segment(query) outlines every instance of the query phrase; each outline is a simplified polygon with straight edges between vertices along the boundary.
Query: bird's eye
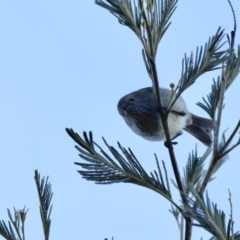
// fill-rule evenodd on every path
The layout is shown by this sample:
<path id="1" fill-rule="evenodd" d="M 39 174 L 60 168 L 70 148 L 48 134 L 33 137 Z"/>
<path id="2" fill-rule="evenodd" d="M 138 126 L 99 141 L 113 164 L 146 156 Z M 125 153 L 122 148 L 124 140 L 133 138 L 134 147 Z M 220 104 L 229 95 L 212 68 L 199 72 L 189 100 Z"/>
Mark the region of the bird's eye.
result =
<path id="1" fill-rule="evenodd" d="M 135 99 L 133 98 L 129 98 L 129 102 L 131 103 L 135 102 Z"/>

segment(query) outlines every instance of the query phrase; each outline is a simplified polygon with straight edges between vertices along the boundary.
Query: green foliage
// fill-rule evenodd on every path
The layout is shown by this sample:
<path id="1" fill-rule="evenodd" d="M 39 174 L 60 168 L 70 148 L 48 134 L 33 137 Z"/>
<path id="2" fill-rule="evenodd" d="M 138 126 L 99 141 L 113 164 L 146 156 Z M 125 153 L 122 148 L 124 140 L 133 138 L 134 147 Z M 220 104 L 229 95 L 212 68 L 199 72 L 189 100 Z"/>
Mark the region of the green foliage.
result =
<path id="1" fill-rule="evenodd" d="M 166 137 L 169 144 L 169 154 L 175 176 L 176 182 L 172 181 L 181 195 L 183 206 L 176 204 L 171 195 L 167 171 L 163 161 L 164 178 L 157 159 L 157 170 L 148 175 L 129 147 L 128 151 L 118 143 L 121 153 L 111 146 L 103 139 L 111 155 L 107 154 L 98 144 L 93 141 L 92 133 L 84 133 L 82 138 L 71 129 L 66 129 L 70 137 L 78 144 L 76 148 L 80 152 L 79 156 L 89 163 L 75 163 L 82 168 L 79 172 L 86 180 L 94 181 L 99 184 L 109 184 L 122 182 L 127 183 L 133 183 L 150 189 L 159 193 L 172 203 L 171 212 L 176 220 L 183 239 L 183 222 L 186 221 L 185 240 L 191 239 L 191 230 L 192 222 L 197 221 L 199 225 L 214 235 L 212 239 L 238 239 L 240 234 L 229 231 L 231 222 L 226 229 L 224 212 L 217 209 L 217 205 L 211 205 L 208 197 L 204 200 L 203 195 L 208 183 L 212 180 L 213 176 L 228 158 L 228 153 L 240 144 L 240 140 L 230 147 L 232 141 L 240 127 L 240 121 L 227 139 L 224 132 L 219 142 L 219 136 L 223 105 L 224 93 L 229 88 L 236 78 L 240 70 L 240 49 L 238 45 L 238 55 L 234 51 L 234 44 L 236 29 L 235 13 L 230 1 L 229 2 L 234 18 L 234 29 L 229 40 L 229 47 L 225 47 L 225 35 L 222 29 L 218 28 L 216 34 L 209 38 L 205 45 L 197 48 L 195 54 L 191 53 L 189 57 L 185 54 L 182 64 L 182 71 L 178 86 L 172 90 L 178 94 L 166 113 L 160 112 Z M 196 149 L 190 153 L 182 178 L 179 172 L 175 155 L 171 143 L 166 117 L 169 110 L 181 93 L 191 86 L 204 73 L 218 69 L 222 70 L 221 76 L 218 76 L 217 80 L 213 80 L 212 90 L 207 99 L 203 98 L 203 102 L 197 105 L 204 109 L 215 122 L 214 137 L 214 142 L 200 158 Z M 137 0 L 96 0 L 96 3 L 116 16 L 121 24 L 127 26 L 137 35 L 143 46 L 142 54 L 148 74 L 152 80 L 157 102 L 161 110 L 161 101 L 159 93 L 159 85 L 155 59 L 159 42 L 170 25 L 170 18 L 175 10 L 177 1 L 172 0 Z M 210 165 L 205 168 L 205 163 L 209 156 L 211 157 Z M 96 146 L 100 153 L 96 152 Z"/>
<path id="2" fill-rule="evenodd" d="M 66 129 L 69 136 L 78 144 L 74 147 L 79 151 L 79 156 L 86 162 L 74 162 L 82 169 L 78 171 L 84 179 L 100 184 L 130 183 L 145 187 L 158 193 L 171 203 L 171 212 L 176 220 L 180 230 L 181 238 L 187 240 L 191 239 L 192 226 L 202 227 L 213 235 L 212 239 L 231 240 L 240 240 L 240 232 L 234 232 L 232 214 L 226 224 L 225 213 L 216 206 L 210 199 L 207 193 L 204 199 L 204 193 L 208 184 L 212 180 L 213 176 L 228 158 L 228 154 L 240 144 L 240 137 L 231 147 L 230 145 L 240 128 L 240 119 L 228 139 L 223 131 L 220 141 L 220 124 L 224 105 L 223 101 L 225 92 L 232 84 L 240 72 L 240 45 L 235 54 L 234 47 L 236 28 L 236 20 L 234 10 L 229 0 L 228 1 L 234 17 L 234 29 L 231 33 L 231 40 L 228 36 L 229 47 L 223 49 L 225 41 L 224 31 L 220 28 L 203 46 L 197 47 L 195 54 L 191 53 L 189 57 L 185 54 L 182 63 L 182 71 L 178 85 L 173 91 L 177 93 L 172 105 L 182 93 L 194 83 L 203 74 L 209 71 L 221 69 L 221 75 L 213 80 L 211 91 L 203 101 L 197 103 L 215 122 L 213 145 L 206 150 L 204 154 L 199 154 L 196 148 L 190 152 L 182 176 L 178 169 L 178 165 L 172 145 L 166 120 L 170 106 L 167 112 L 160 111 L 161 118 L 167 142 L 169 146 L 168 150 L 176 182 L 172 180 L 181 197 L 181 205 L 174 199 L 171 193 L 167 171 L 164 162 L 160 166 L 157 156 L 155 155 L 157 169 L 148 174 L 130 148 L 126 149 L 118 142 L 118 149 L 108 144 L 103 137 L 103 141 L 110 155 L 94 141 L 92 133 L 83 132 L 83 139 L 71 129 Z M 119 23 L 130 28 L 137 36 L 141 42 L 143 58 L 148 74 L 152 81 L 157 103 L 161 110 L 161 103 L 157 70 L 155 61 L 159 43 L 171 24 L 170 19 L 176 8 L 177 0 L 96 0 L 95 3 L 108 11 L 118 18 Z M 35 170 L 35 179 L 40 205 L 40 213 L 45 240 L 49 239 L 51 223 L 50 217 L 52 208 L 51 202 L 53 193 L 48 178 L 40 178 L 40 174 Z M 9 240 L 25 240 L 24 225 L 27 212 L 25 208 L 17 211 L 15 208 L 13 218 L 8 208 L 9 223 L 0 220 L 0 235 Z M 206 160 L 210 157 L 211 161 L 208 167 L 205 167 Z M 231 195 L 229 199 L 232 212 Z M 183 232 L 185 222 L 185 236 Z"/>
<path id="3" fill-rule="evenodd" d="M 234 10 L 229 0 L 234 19 L 234 29 L 231 33 L 231 39 L 228 38 L 229 46 L 224 48 L 226 42 L 224 31 L 220 28 L 203 46 L 197 47 L 195 55 L 192 51 L 189 57 L 185 54 L 182 64 L 182 71 L 178 86 L 172 90 L 178 94 L 166 113 L 160 112 L 163 127 L 169 147 L 169 154 L 176 182 L 172 181 L 174 185 L 179 191 L 183 205 L 178 205 L 171 195 L 167 171 L 163 162 L 163 174 L 157 159 L 157 170 L 147 174 L 129 147 L 128 151 L 118 142 L 120 152 L 103 140 L 111 155 L 107 154 L 98 144 L 93 141 L 92 133 L 84 133 L 82 138 L 71 129 L 65 129 L 70 137 L 78 144 L 76 148 L 80 152 L 79 156 L 88 163 L 75 163 L 84 169 L 79 171 L 83 178 L 99 184 L 109 184 L 122 182 L 127 183 L 133 183 L 150 189 L 165 197 L 172 204 L 170 211 L 177 221 L 181 234 L 181 239 L 191 240 L 191 225 L 200 226 L 214 235 L 211 239 L 239 239 L 239 233 L 233 233 L 232 224 L 233 220 L 231 217 L 226 228 L 224 212 L 219 210 L 215 204 L 211 205 L 208 195 L 204 201 L 203 195 L 208 183 L 212 180 L 213 176 L 228 158 L 228 153 L 240 144 L 240 138 L 232 147 L 230 144 L 240 127 L 240 121 L 227 139 L 224 132 L 219 141 L 221 117 L 224 105 L 223 101 L 225 92 L 231 85 L 239 74 L 240 68 L 240 46 L 238 46 L 238 55 L 234 51 L 234 43 L 236 31 L 236 20 Z M 222 70 L 221 76 L 213 80 L 212 90 L 207 99 L 203 98 L 203 103 L 196 104 L 204 109 L 215 122 L 214 135 L 214 142 L 200 158 L 196 148 L 189 154 L 188 161 L 181 177 L 172 145 L 166 120 L 170 109 L 179 96 L 205 73 L 218 69 Z M 159 43 L 171 23 L 170 18 L 176 9 L 177 1 L 171 0 L 131 0 L 96 0 L 96 3 L 116 16 L 121 24 L 127 26 L 137 35 L 143 46 L 142 53 L 147 71 L 152 81 L 157 102 L 161 110 L 161 101 L 159 93 L 159 84 L 155 59 Z M 205 162 L 211 156 L 211 161 L 208 167 L 205 167 Z M 183 224 L 185 220 L 185 236 L 183 232 Z"/>
<path id="4" fill-rule="evenodd" d="M 179 89 L 179 93 L 181 93 L 185 90 L 191 85 L 203 74 L 209 71 L 215 70 L 219 68 L 218 66 L 222 64 L 228 60 L 232 57 L 231 55 L 232 49 L 221 50 L 222 46 L 224 45 L 223 41 L 224 35 L 224 31 L 219 27 L 215 35 L 209 39 L 204 48 L 202 46 L 197 48 L 195 56 L 195 60 L 192 52 L 189 57 L 185 56 L 182 62 L 182 72 L 180 80 L 178 85 Z"/>
<path id="5" fill-rule="evenodd" d="M 217 204 L 211 202 L 207 193 L 206 195 L 206 199 L 204 199 L 203 194 L 199 192 L 189 183 L 189 188 L 191 192 L 195 199 L 188 197 L 187 204 L 184 204 L 184 212 L 183 214 L 196 220 L 199 223 L 193 223 L 194 227 L 195 226 L 201 227 L 210 232 L 214 237 L 210 239 L 240 239 L 240 235 L 238 231 L 232 235 L 231 228 L 232 219 L 229 218 L 227 228 L 226 226 L 225 213 L 221 210 L 218 209 Z"/>
<path id="6" fill-rule="evenodd" d="M 51 201 L 53 193 L 52 193 L 51 189 L 51 185 L 48 181 L 48 176 L 46 180 L 45 180 L 44 176 L 41 180 L 39 172 L 35 169 L 35 176 L 34 176 L 37 189 L 39 198 L 40 206 L 40 213 L 43 227 L 44 235 L 44 239 L 47 240 L 49 239 L 50 231 L 51 221 L 50 217 L 52 208 Z M 27 211 L 24 206 L 24 208 L 20 210 L 16 210 L 14 207 L 14 212 L 13 217 L 9 209 L 8 210 L 7 208 L 9 220 L 7 225 L 4 220 L 0 221 L 0 235 L 6 239 L 9 240 L 25 240 L 25 225 L 24 225 L 26 217 L 28 210 Z"/>

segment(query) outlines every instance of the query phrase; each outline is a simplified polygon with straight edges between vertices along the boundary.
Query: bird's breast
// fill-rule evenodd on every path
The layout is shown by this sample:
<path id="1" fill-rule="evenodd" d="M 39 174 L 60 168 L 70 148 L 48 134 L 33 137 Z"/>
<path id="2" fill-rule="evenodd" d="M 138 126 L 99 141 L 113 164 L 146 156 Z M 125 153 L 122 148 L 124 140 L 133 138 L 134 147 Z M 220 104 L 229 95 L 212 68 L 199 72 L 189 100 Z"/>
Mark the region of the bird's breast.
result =
<path id="1" fill-rule="evenodd" d="M 191 123 L 191 115 L 189 114 L 185 114 L 187 115 L 183 116 L 173 113 L 169 113 L 167 121 L 168 121 L 169 131 L 171 138 L 172 138 L 181 132 L 181 130 Z"/>

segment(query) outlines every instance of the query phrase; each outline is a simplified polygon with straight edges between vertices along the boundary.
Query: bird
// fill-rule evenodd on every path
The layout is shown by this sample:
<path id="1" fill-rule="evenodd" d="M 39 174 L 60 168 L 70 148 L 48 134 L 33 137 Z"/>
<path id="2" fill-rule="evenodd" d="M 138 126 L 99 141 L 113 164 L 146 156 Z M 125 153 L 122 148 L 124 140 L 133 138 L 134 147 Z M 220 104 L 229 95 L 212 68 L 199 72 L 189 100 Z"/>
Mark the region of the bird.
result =
<path id="1" fill-rule="evenodd" d="M 133 132 L 147 140 L 152 141 L 166 141 L 166 138 L 161 119 L 160 112 L 155 96 L 154 91 L 152 87 L 146 87 L 130 93 L 122 97 L 117 104 L 118 113 L 122 116 L 126 123 L 132 130 Z M 214 120 L 200 117 L 193 114 L 188 111 L 186 104 L 183 98 L 179 96 L 171 108 L 169 112 L 167 120 L 170 136 L 172 140 L 183 133 L 182 130 L 184 130 L 191 134 L 206 146 L 211 146 L 213 140 L 212 131 L 214 128 Z M 161 104 L 165 111 L 175 98 L 176 94 L 172 90 L 164 88 L 159 88 Z"/>

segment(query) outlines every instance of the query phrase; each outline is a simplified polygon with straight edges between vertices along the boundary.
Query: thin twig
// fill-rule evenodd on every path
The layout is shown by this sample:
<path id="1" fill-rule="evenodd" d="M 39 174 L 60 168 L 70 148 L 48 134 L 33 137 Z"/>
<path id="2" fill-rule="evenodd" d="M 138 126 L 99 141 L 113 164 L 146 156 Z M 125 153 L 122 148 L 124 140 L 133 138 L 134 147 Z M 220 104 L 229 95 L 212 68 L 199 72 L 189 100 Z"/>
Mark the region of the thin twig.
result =
<path id="1" fill-rule="evenodd" d="M 224 96 L 225 88 L 225 79 L 224 72 L 222 75 L 221 88 L 219 104 L 218 109 L 218 114 L 215 128 L 214 129 L 214 141 L 213 154 L 213 158 L 209 167 L 206 174 L 201 187 L 200 190 L 202 193 L 204 192 L 209 181 L 215 168 L 217 163 L 220 158 L 218 156 L 218 148 L 219 132 L 221 120 L 223 105 Z"/>
<path id="2" fill-rule="evenodd" d="M 213 156 L 216 156 L 217 154 L 219 149 L 218 148 L 219 133 L 221 121 L 223 106 L 224 96 L 226 85 L 226 71 L 225 73 L 223 68 L 222 72 L 221 87 L 219 100 L 218 111 L 217 119 L 216 124 L 214 131 L 214 141 Z"/>
<path id="3" fill-rule="evenodd" d="M 175 177 L 180 193 L 183 202 L 186 203 L 187 201 L 183 191 L 183 187 L 180 174 L 179 171 L 178 166 L 173 148 L 169 131 L 169 129 L 167 121 L 168 113 L 165 114 L 162 108 L 160 93 L 158 77 L 155 59 L 155 55 L 153 47 L 152 37 L 152 33 L 150 27 L 145 11 L 143 11 L 143 16 L 144 20 L 146 23 L 146 27 L 149 43 L 150 52 L 151 56 L 146 55 L 148 59 L 151 66 L 153 79 L 152 77 L 153 82 L 153 86 L 158 107 L 159 110 L 160 108 L 160 115 L 164 130 L 168 147 L 169 154 Z M 191 228 L 192 230 L 191 222 L 191 218 L 187 217 L 185 217 L 186 222 L 185 233 L 185 240 L 190 240 L 191 238 Z M 148 49 L 145 49 L 146 54 Z"/>
<path id="4" fill-rule="evenodd" d="M 20 216 L 22 224 L 21 231 L 22 229 L 22 232 L 23 240 L 25 240 L 25 222 L 26 216 L 28 209 L 26 212 L 25 208 L 25 206 L 23 210 L 20 210 Z"/>
<path id="5" fill-rule="evenodd" d="M 183 240 L 184 238 L 184 234 L 183 236 L 184 230 L 184 219 L 183 215 L 181 215 L 181 219 L 180 228 L 181 226 L 180 233 L 180 240 Z"/>
<path id="6" fill-rule="evenodd" d="M 223 154 L 225 151 L 225 150 L 229 145 L 235 135 L 240 127 L 240 120 L 239 120 L 234 130 L 224 145 L 219 151 L 221 151 L 218 153 L 222 154 L 221 153 Z"/>
<path id="7" fill-rule="evenodd" d="M 230 229 L 232 236 L 232 240 L 234 239 L 234 228 L 233 213 L 233 206 L 231 197 L 231 193 L 229 189 L 228 190 L 229 194 L 229 198 L 228 198 L 230 206 Z"/>
<path id="8" fill-rule="evenodd" d="M 157 104 L 160 110 L 160 114 L 165 134 L 168 147 L 169 154 L 171 161 L 174 173 L 176 180 L 180 193 L 183 203 L 187 203 L 186 196 L 185 196 L 183 191 L 183 187 L 179 171 L 178 166 L 173 148 L 167 122 L 167 116 L 164 112 L 162 108 L 160 96 L 159 85 L 157 72 L 155 60 L 153 57 L 149 59 L 149 61 L 151 65 L 153 76 L 153 85 L 157 102 Z M 185 240 L 190 240 L 191 238 L 191 233 L 192 229 L 191 222 L 191 218 L 187 217 L 185 217 L 186 222 L 185 233 Z"/>

